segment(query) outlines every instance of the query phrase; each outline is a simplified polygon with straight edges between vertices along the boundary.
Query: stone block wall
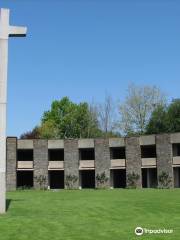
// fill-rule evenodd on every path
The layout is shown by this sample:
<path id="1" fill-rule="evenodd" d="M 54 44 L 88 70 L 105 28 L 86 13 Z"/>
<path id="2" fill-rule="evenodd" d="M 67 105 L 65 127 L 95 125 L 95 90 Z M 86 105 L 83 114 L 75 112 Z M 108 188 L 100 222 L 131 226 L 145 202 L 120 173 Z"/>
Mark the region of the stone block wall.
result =
<path id="1" fill-rule="evenodd" d="M 37 179 L 39 176 L 43 176 L 46 177 L 45 183 L 44 186 L 46 189 L 48 186 L 48 142 L 49 141 L 45 140 L 38 139 L 33 141 L 34 149 L 34 187 L 38 189 L 40 186 L 37 180 Z"/>
<path id="2" fill-rule="evenodd" d="M 162 134 L 156 136 L 156 143 L 157 161 L 157 175 L 159 176 L 163 171 L 169 174 L 169 178 L 170 176 L 172 180 L 170 184 L 170 187 L 172 187 L 174 186 L 173 179 L 173 173 L 172 160 L 173 156 L 172 151 L 172 146 L 171 141 L 170 134 Z"/>
<path id="3" fill-rule="evenodd" d="M 105 174 L 108 179 L 104 187 L 110 187 L 110 179 L 111 181 L 110 172 L 111 167 L 110 152 L 110 148 L 113 141 L 116 147 L 125 146 L 126 152 L 126 176 L 130 173 L 134 173 L 138 174 L 140 178 L 137 182 L 137 187 L 142 187 L 141 158 L 141 144 L 143 143 L 145 138 L 145 145 L 150 145 L 154 144 L 154 139 L 152 142 L 152 138 L 150 135 L 150 141 L 147 136 L 143 139 L 139 137 L 131 137 L 125 138 L 117 144 L 118 140 L 116 142 L 115 140 L 111 141 L 108 139 L 95 139 L 90 141 L 91 145 L 89 146 L 94 146 L 95 156 L 95 176 L 100 175 L 105 172 Z M 155 138 L 157 158 L 157 174 L 159 175 L 163 171 L 167 172 L 172 179 L 170 186 L 172 187 L 174 186 L 173 179 L 173 158 L 172 145 L 173 141 L 180 144 L 180 137 L 173 140 L 170 134 L 163 134 L 159 135 L 156 135 Z M 64 147 L 64 168 L 65 188 L 67 188 L 66 181 L 67 176 L 71 175 L 76 177 L 78 179 L 73 184 L 72 189 L 79 189 L 79 146 L 87 146 L 87 139 L 84 143 L 82 138 L 78 144 L 78 139 L 64 139 L 62 144 L 58 146 Z M 35 178 L 41 175 L 46 177 L 45 187 L 48 187 L 48 140 L 37 139 L 30 142 L 22 143 L 24 142 L 18 142 L 20 149 L 29 149 L 33 148 L 34 160 L 33 165 L 34 165 L 32 170 Z M 11 137 L 7 139 L 7 186 L 7 190 L 16 190 L 17 152 L 17 137 Z M 56 150 L 57 148 L 57 143 L 54 139 L 54 143 L 51 141 L 49 145 L 53 150 L 53 144 L 54 144 Z M 39 184 L 34 178 L 34 187 L 39 189 Z M 96 187 L 98 187 L 97 180 L 96 178 Z"/>
<path id="4" fill-rule="evenodd" d="M 109 187 L 110 185 L 110 152 L 109 143 L 109 139 L 95 139 L 95 175 L 96 177 L 98 173 L 100 175 L 105 172 L 105 175 L 108 179 L 106 183 L 105 182 L 105 187 Z M 97 179 L 95 179 L 96 187 L 100 187 L 98 184 Z"/>
<path id="5" fill-rule="evenodd" d="M 68 140 L 64 140 L 64 172 L 65 184 L 65 188 L 68 188 L 67 180 L 70 176 L 73 177 L 73 176 L 78 179 L 74 182 L 72 189 L 78 189 L 79 187 L 79 155 L 78 144 L 78 140 L 76 139 L 66 139 Z M 69 184 L 72 184 L 69 182 L 68 180 Z"/>
<path id="6" fill-rule="evenodd" d="M 16 190 L 16 165 L 17 151 L 16 153 L 17 145 L 17 138 L 15 137 L 9 137 L 6 142 L 7 146 L 6 157 L 7 161 L 6 162 L 6 183 L 7 191 Z"/>
<path id="7" fill-rule="evenodd" d="M 128 174 L 132 174 L 134 171 L 134 173 L 139 175 L 139 179 L 137 182 L 137 187 L 142 187 L 141 167 L 141 152 L 139 140 L 139 137 L 130 137 L 125 139 L 126 151 L 126 181 L 128 184 L 128 180 L 127 178 Z"/>

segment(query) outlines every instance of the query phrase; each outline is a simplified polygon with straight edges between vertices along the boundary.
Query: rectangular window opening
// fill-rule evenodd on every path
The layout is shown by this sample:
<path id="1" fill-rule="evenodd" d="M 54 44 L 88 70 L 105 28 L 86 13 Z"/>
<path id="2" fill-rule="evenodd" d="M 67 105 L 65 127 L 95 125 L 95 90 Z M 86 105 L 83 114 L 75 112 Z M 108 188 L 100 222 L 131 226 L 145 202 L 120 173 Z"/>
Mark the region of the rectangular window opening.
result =
<path id="1" fill-rule="evenodd" d="M 180 156 L 180 144 L 179 143 L 177 144 L 173 144 L 173 156 L 176 157 L 176 156 Z"/>
<path id="2" fill-rule="evenodd" d="M 26 188 L 32 188 L 34 183 L 33 180 L 33 171 L 17 171 L 17 188 L 23 187 Z"/>
<path id="3" fill-rule="evenodd" d="M 33 161 L 33 149 L 18 149 L 17 152 L 17 160 L 20 161 Z"/>
<path id="4" fill-rule="evenodd" d="M 94 149 L 92 148 L 88 148 L 86 149 L 79 149 L 79 160 L 95 160 L 95 156 Z"/>
<path id="5" fill-rule="evenodd" d="M 124 169 L 112 169 L 110 173 L 111 177 L 110 176 L 111 180 L 111 186 L 114 188 L 126 188 L 126 170 Z"/>
<path id="6" fill-rule="evenodd" d="M 114 147 L 116 148 L 112 147 L 114 148 L 110 148 L 110 155 L 111 159 L 126 159 L 125 148 L 126 147 Z"/>
<path id="7" fill-rule="evenodd" d="M 79 172 L 80 176 L 81 187 L 82 189 L 85 188 L 95 188 L 95 170 L 83 170 Z"/>
<path id="8" fill-rule="evenodd" d="M 50 189 L 64 189 L 64 171 L 49 171 L 49 183 Z"/>
<path id="9" fill-rule="evenodd" d="M 141 158 L 156 158 L 156 145 L 148 145 L 146 146 L 141 146 Z"/>
<path id="10" fill-rule="evenodd" d="M 64 161 L 64 149 L 49 149 L 48 151 L 49 161 Z"/>
<path id="11" fill-rule="evenodd" d="M 158 182 L 157 177 L 157 169 L 155 168 L 142 168 L 142 187 L 145 188 L 156 188 L 158 183 L 156 182 Z"/>

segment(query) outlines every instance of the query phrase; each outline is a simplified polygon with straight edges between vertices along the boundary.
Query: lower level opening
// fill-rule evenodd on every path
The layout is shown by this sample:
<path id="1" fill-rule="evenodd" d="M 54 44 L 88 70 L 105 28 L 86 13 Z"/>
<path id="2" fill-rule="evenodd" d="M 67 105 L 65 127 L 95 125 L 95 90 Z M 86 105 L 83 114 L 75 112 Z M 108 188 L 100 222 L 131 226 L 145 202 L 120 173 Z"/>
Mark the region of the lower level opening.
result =
<path id="1" fill-rule="evenodd" d="M 95 188 L 95 170 L 84 170 L 80 171 L 80 180 L 81 188 Z"/>
<path id="2" fill-rule="evenodd" d="M 157 178 L 157 169 L 155 168 L 142 168 L 142 187 L 145 188 L 156 188 L 158 183 Z"/>
<path id="3" fill-rule="evenodd" d="M 32 188 L 33 186 L 33 171 L 17 171 L 17 188 L 23 187 L 24 188 Z"/>
<path id="4" fill-rule="evenodd" d="M 60 170 L 62 171 L 58 170 L 60 171 L 49 171 L 49 183 L 50 189 L 64 189 L 64 171 Z"/>
<path id="5" fill-rule="evenodd" d="M 126 170 L 124 169 L 112 169 L 111 172 L 111 186 L 114 188 L 125 188 L 126 186 Z"/>
<path id="6" fill-rule="evenodd" d="M 175 167 L 173 168 L 174 176 L 174 187 L 176 188 L 180 188 L 180 167 Z"/>

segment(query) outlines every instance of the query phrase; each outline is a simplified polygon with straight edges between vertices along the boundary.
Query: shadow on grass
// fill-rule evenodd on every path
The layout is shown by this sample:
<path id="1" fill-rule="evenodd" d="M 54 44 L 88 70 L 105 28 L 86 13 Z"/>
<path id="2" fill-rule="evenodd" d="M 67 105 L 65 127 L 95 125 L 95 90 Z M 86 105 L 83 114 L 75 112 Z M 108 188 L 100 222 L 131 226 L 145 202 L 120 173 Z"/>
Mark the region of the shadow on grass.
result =
<path id="1" fill-rule="evenodd" d="M 25 201 L 22 199 L 15 199 L 17 200 L 10 199 L 6 199 L 6 210 L 7 212 L 12 202 L 21 201 Z"/>
<path id="2" fill-rule="evenodd" d="M 9 208 L 11 203 L 12 199 L 6 199 L 6 210 L 7 212 Z"/>

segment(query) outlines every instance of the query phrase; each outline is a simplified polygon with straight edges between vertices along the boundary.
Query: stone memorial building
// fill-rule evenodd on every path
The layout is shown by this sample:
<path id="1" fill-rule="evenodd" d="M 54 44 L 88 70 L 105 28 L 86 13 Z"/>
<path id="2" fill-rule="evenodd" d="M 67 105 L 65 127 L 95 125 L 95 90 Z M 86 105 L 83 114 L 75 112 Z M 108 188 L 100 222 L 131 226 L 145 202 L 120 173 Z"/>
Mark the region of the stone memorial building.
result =
<path id="1" fill-rule="evenodd" d="M 39 188 L 39 183 L 38 178 L 43 177 L 45 188 L 54 189 L 60 189 L 67 188 L 67 179 L 72 177 L 72 183 L 70 187 L 75 189 L 92 188 L 96 188 L 98 185 L 97 175 L 105 174 L 106 179 L 105 186 L 111 188 L 125 188 L 127 185 L 127 175 L 134 173 L 138 175 L 137 186 L 145 188 L 157 187 L 159 184 L 158 177 L 162 172 L 166 172 L 171 179 L 170 187 L 180 187 L 180 133 L 174 133 L 172 134 L 148 135 L 137 137 L 116 138 L 102 139 L 75 139 L 53 140 L 36 139 L 32 140 L 22 140 L 12 137 L 7 137 L 7 163 L 6 167 L 7 175 L 7 190 L 14 190 L 18 188 L 27 187 Z"/>

